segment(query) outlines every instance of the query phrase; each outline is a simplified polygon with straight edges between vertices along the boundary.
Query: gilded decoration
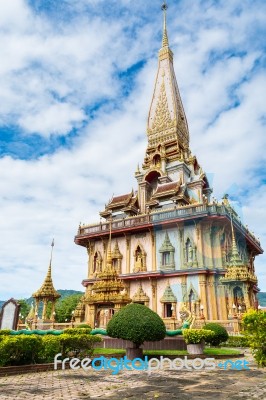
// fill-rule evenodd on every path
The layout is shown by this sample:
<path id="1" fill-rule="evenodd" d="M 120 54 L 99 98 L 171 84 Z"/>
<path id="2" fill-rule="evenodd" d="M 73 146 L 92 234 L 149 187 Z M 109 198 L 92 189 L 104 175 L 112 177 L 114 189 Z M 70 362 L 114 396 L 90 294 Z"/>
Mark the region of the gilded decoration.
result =
<path id="1" fill-rule="evenodd" d="M 164 293 L 160 300 L 160 302 L 165 303 L 176 303 L 177 301 L 177 299 L 172 290 L 170 284 L 169 280 L 168 279 L 167 285 L 165 289 Z"/>
<path id="2" fill-rule="evenodd" d="M 164 241 L 160 249 L 159 248 L 160 258 L 160 269 L 166 271 L 170 271 L 175 270 L 175 262 L 174 257 L 175 249 L 171 242 L 170 241 L 169 236 L 167 231 L 166 230 Z"/>
<path id="3" fill-rule="evenodd" d="M 129 297 L 128 292 L 123 282 L 119 279 L 118 274 L 116 268 L 114 268 L 112 260 L 111 244 L 111 240 L 110 238 L 107 255 L 106 262 L 101 271 L 96 273 L 96 280 L 88 291 L 86 295 L 86 302 L 90 304 L 94 304 L 105 303 L 124 304 L 124 305 L 132 301 Z"/>
<path id="4" fill-rule="evenodd" d="M 236 244 L 235 235 L 232 222 L 231 220 L 232 239 L 232 243 L 231 256 L 229 261 L 227 264 L 227 270 L 225 276 L 221 280 L 223 283 L 235 281 L 248 281 L 254 283 L 252 284 L 257 284 L 257 278 L 249 266 L 243 262 L 241 258 Z"/>
<path id="5" fill-rule="evenodd" d="M 166 95 L 165 84 L 166 83 L 162 82 L 160 90 L 160 93 L 157 105 L 153 122 L 152 127 L 150 130 L 148 127 L 148 135 L 164 131 L 165 130 L 173 128 L 176 126 L 176 119 L 172 120 L 170 114 L 168 106 L 167 97 Z"/>
<path id="6" fill-rule="evenodd" d="M 112 252 L 112 261 L 113 265 L 119 275 L 121 272 L 121 267 L 123 255 L 122 254 L 120 251 L 117 240 L 116 240 L 114 248 Z"/>
<path id="7" fill-rule="evenodd" d="M 135 273 L 140 272 L 145 272 L 147 271 L 146 262 L 146 253 L 143 248 L 143 246 L 139 243 L 137 246 L 135 251 L 134 252 L 134 268 L 133 272 Z"/>
<path id="8" fill-rule="evenodd" d="M 132 298 L 132 302 L 138 303 L 142 303 L 147 306 L 149 305 L 149 298 L 143 290 L 141 283 L 140 282 L 137 292 L 135 294 Z"/>
<path id="9" fill-rule="evenodd" d="M 61 297 L 61 296 L 55 289 L 53 284 L 51 271 L 52 265 L 52 257 L 54 244 L 54 240 L 53 239 L 50 261 L 48 269 L 47 274 L 43 283 L 39 290 L 32 294 L 32 296 L 35 300 L 35 315 L 38 314 L 40 301 L 41 302 L 43 302 L 42 319 L 44 319 L 48 316 L 46 315 L 47 309 L 47 305 L 49 302 L 53 305 L 52 306 L 49 318 L 53 318 L 53 314 L 55 310 L 55 304 L 57 299 Z"/>

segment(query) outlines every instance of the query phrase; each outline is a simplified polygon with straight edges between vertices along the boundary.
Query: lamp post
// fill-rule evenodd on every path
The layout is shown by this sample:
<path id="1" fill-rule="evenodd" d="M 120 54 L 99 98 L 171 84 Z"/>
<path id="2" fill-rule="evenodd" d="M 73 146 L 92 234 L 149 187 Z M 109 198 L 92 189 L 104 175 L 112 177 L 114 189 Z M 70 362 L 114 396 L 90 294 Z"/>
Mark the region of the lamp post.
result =
<path id="1" fill-rule="evenodd" d="M 241 305 L 238 306 L 238 311 L 239 317 L 241 317 L 241 313 L 242 309 Z"/>
<path id="2" fill-rule="evenodd" d="M 71 313 L 71 326 L 73 329 L 74 325 L 74 309 Z"/>
<path id="3" fill-rule="evenodd" d="M 236 312 L 236 305 L 233 303 L 232 307 L 233 311 L 233 317 L 236 318 L 237 317 Z"/>

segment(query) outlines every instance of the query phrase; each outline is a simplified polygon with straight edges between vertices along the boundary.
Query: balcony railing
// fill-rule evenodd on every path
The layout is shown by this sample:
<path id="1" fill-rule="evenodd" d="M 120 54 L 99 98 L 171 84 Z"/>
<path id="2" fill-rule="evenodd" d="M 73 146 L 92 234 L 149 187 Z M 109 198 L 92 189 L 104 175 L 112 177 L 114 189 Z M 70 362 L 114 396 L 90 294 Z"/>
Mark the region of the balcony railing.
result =
<path id="1" fill-rule="evenodd" d="M 120 230 L 120 229 L 140 226 L 160 223 L 160 222 L 186 218 L 197 217 L 208 215 L 222 215 L 232 217 L 235 224 L 238 228 L 246 233 L 259 245 L 261 244 L 256 237 L 245 227 L 243 226 L 239 217 L 232 214 L 230 209 L 224 205 L 218 204 L 205 205 L 196 205 L 188 207 L 178 208 L 171 208 L 148 214 L 143 214 L 135 216 L 112 220 L 112 231 Z M 93 224 L 80 226 L 77 236 L 83 236 L 95 233 L 108 232 L 110 229 L 110 222 L 102 222 Z"/>

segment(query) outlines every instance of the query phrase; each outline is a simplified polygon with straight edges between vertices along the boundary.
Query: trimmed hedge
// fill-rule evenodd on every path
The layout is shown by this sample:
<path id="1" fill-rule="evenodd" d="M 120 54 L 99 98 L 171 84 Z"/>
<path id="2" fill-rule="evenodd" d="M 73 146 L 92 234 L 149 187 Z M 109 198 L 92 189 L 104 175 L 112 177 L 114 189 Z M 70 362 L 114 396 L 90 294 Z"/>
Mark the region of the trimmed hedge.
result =
<path id="1" fill-rule="evenodd" d="M 138 348 L 144 341 L 158 341 L 164 339 L 166 333 L 166 329 L 163 321 L 158 314 L 142 304 L 132 303 L 123 308 L 112 317 L 107 326 L 107 334 L 111 337 L 132 341 Z"/>
<path id="2" fill-rule="evenodd" d="M 23 334 L 16 336 L 3 335 L 0 341 L 0 366 L 25 365 L 29 364 L 53 362 L 55 354 L 62 353 L 63 358 L 75 356 L 91 356 L 95 345 L 103 340 L 98 336 L 94 336 L 86 334 L 63 334 L 58 336 L 48 335 L 44 336 L 32 335 L 23 335 Z"/>
<path id="3" fill-rule="evenodd" d="M 217 323 L 206 323 L 204 327 L 205 330 L 209 330 L 213 332 L 214 332 L 214 336 L 210 339 L 209 343 L 213 346 L 217 346 L 221 344 L 222 342 L 226 342 L 227 341 L 229 336 L 227 331 L 224 327 Z"/>
<path id="4" fill-rule="evenodd" d="M 230 347 L 243 347 L 241 348 L 249 347 L 248 341 L 246 337 L 244 336 L 229 336 L 227 341 L 224 344 L 223 342 L 223 346 Z"/>
<path id="5" fill-rule="evenodd" d="M 201 342 L 203 340 L 207 342 L 210 342 L 214 336 L 214 334 L 212 331 L 203 329 L 185 329 L 182 331 L 186 344 L 197 344 Z"/>
<path id="6" fill-rule="evenodd" d="M 84 324 L 80 324 L 76 327 L 79 328 L 84 328 L 92 330 L 92 328 L 89 324 L 83 323 Z"/>
<path id="7" fill-rule="evenodd" d="M 35 335 L 27 336 L 22 335 L 20 336 L 5 336 L 0 342 L 0 366 L 4 366 L 11 365 L 11 366 L 18 365 L 22 365 L 33 364 L 38 362 L 38 356 L 40 349 L 42 346 L 42 338 Z"/>
<path id="8" fill-rule="evenodd" d="M 1 329 L 0 332 L 0 336 L 5 336 L 10 334 L 11 330 L 7 329 Z"/>
<path id="9" fill-rule="evenodd" d="M 90 334 L 92 329 L 90 328 L 81 328 L 77 327 L 79 328 L 69 328 L 65 329 L 63 333 L 66 334 L 72 334 L 70 335 L 77 334 Z"/>

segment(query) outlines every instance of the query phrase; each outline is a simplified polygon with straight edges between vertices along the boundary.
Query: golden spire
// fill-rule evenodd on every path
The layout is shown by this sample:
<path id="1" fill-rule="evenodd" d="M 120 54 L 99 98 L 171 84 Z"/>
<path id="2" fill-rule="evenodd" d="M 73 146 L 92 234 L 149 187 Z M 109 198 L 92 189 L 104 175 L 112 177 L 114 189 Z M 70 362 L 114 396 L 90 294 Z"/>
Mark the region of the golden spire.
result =
<path id="1" fill-rule="evenodd" d="M 148 119 L 147 129 L 148 139 L 148 150 L 156 148 L 160 145 L 167 145 L 175 140 L 177 143 L 175 150 L 175 154 L 171 153 L 171 157 L 179 159 L 180 149 L 188 151 L 189 147 L 189 132 L 187 122 L 178 87 L 173 66 L 173 54 L 169 46 L 167 30 L 167 17 L 166 12 L 168 7 L 165 1 L 162 6 L 163 14 L 163 23 L 162 46 L 159 51 L 158 64 L 158 70 L 151 104 Z"/>
<path id="2" fill-rule="evenodd" d="M 232 245 L 231 260 L 230 260 L 232 265 L 242 265 L 243 263 L 240 257 L 236 243 L 235 236 L 234 228 L 233 226 L 232 215 L 230 216 L 231 220 L 231 224 L 232 238 Z"/>
<path id="3" fill-rule="evenodd" d="M 164 15 L 163 30 L 162 47 L 169 47 L 168 37 L 167 30 L 166 15 L 168 7 L 165 1 L 164 2 L 161 8 L 162 8 Z"/>
<path id="4" fill-rule="evenodd" d="M 48 269 L 47 274 L 43 283 L 39 290 L 35 292 L 32 296 L 36 298 L 40 297 L 45 298 L 58 298 L 62 296 L 55 290 L 52 279 L 51 271 L 52 259 L 54 243 L 54 238 L 51 245 L 52 246 L 50 260 Z"/>

